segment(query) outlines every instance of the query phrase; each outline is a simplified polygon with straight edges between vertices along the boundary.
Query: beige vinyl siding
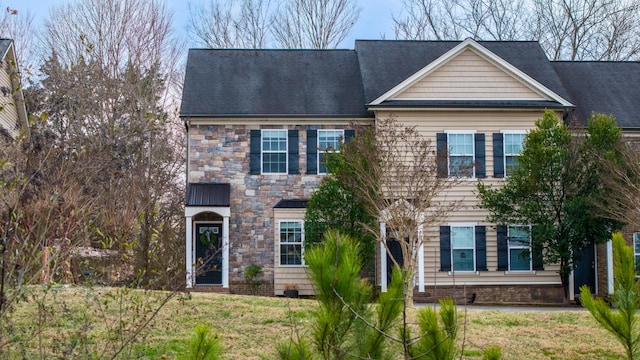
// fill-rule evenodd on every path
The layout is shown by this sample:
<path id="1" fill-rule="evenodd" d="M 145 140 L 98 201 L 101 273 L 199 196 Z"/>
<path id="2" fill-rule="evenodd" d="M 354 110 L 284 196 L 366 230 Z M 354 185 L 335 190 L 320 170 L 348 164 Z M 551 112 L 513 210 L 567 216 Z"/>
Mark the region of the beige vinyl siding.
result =
<path id="1" fill-rule="evenodd" d="M 559 284 L 560 280 L 557 273 L 558 267 L 553 265 L 545 265 L 545 271 L 510 273 L 497 270 L 497 236 L 495 225 L 487 222 L 488 211 L 477 208 L 478 200 L 475 193 L 478 180 L 499 187 L 505 179 L 493 177 L 493 148 L 492 133 L 499 133 L 503 130 L 526 130 L 534 127 L 535 120 L 543 116 L 543 110 L 537 111 L 517 111 L 509 112 L 493 111 L 481 112 L 461 111 L 435 112 L 401 111 L 393 113 L 381 112 L 376 115 L 381 118 L 393 116 L 401 123 L 416 127 L 424 136 L 432 140 L 435 149 L 436 134 L 451 130 L 467 130 L 485 134 L 485 164 L 487 177 L 482 179 L 471 178 L 462 180 L 460 184 L 449 190 L 436 200 L 456 201 L 461 200 L 463 205 L 441 224 L 434 224 L 425 231 L 424 248 L 424 277 L 426 286 L 459 284 L 481 285 L 492 284 Z M 440 248 L 439 225 L 469 224 L 486 226 L 487 262 L 488 271 L 473 273 L 458 272 L 454 274 L 440 271 Z"/>
<path id="2" fill-rule="evenodd" d="M 10 135 L 15 138 L 19 133 L 18 122 L 19 118 L 17 109 L 14 103 L 12 92 L 13 87 L 10 76 L 6 70 L 8 65 L 3 62 L 0 69 L 0 89 L 4 88 L 7 93 L 6 95 L 2 92 L 0 92 L 0 127 L 4 128 L 9 131 Z"/>
<path id="3" fill-rule="evenodd" d="M 298 287 L 299 295 L 306 296 L 314 295 L 313 287 L 307 275 L 307 266 L 280 266 L 280 241 L 280 221 L 303 221 L 306 209 L 274 209 L 274 295 L 282 295 L 286 284 L 296 284 Z"/>
<path id="4" fill-rule="evenodd" d="M 509 74 L 483 58 L 474 51 L 469 49 L 461 53 L 432 72 L 404 91 L 393 98 L 398 100 L 405 99 L 544 99 L 543 96 Z"/>

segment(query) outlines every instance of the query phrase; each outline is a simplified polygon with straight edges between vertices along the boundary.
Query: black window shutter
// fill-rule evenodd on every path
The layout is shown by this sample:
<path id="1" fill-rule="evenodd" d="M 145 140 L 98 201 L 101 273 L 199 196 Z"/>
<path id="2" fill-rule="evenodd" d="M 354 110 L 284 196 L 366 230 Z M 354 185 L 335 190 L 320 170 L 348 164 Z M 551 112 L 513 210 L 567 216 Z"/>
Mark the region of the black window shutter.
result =
<path id="1" fill-rule="evenodd" d="M 497 242 L 498 264 L 498 271 L 508 271 L 508 255 L 507 230 L 507 226 L 497 226 Z"/>
<path id="2" fill-rule="evenodd" d="M 476 254 L 476 271 L 487 271 L 486 256 L 486 226 L 476 226 L 475 229 Z"/>
<path id="3" fill-rule="evenodd" d="M 317 130 L 307 130 L 307 153 L 306 157 L 307 161 L 307 167 L 306 174 L 317 174 L 318 163 L 317 162 L 318 158 L 317 153 Z"/>
<path id="4" fill-rule="evenodd" d="M 451 231 L 449 226 L 440 226 L 440 259 L 441 271 L 451 271 L 451 244 L 450 233 Z"/>
<path id="5" fill-rule="evenodd" d="M 261 170 L 261 130 L 250 130 L 250 169 L 249 174 L 260 174 Z"/>
<path id="6" fill-rule="evenodd" d="M 344 142 L 350 142 L 350 141 L 355 135 L 355 130 L 351 129 L 349 129 L 344 131 Z"/>
<path id="7" fill-rule="evenodd" d="M 485 178 L 486 176 L 485 141 L 485 133 L 477 133 L 474 135 L 475 157 L 474 161 L 475 163 L 475 176 L 478 178 Z"/>
<path id="8" fill-rule="evenodd" d="M 503 141 L 503 133 L 493 133 L 493 147 L 494 173 L 494 177 L 501 178 L 505 176 L 504 152 Z"/>
<path id="9" fill-rule="evenodd" d="M 447 177 L 448 173 L 448 158 L 447 137 L 447 133 L 437 133 L 437 145 L 436 143 L 437 149 L 437 177 Z"/>
<path id="10" fill-rule="evenodd" d="M 543 256 L 542 247 L 539 245 L 532 238 L 532 245 L 531 243 L 532 248 L 531 253 L 532 251 L 532 264 L 533 270 L 544 270 Z"/>
<path id="11" fill-rule="evenodd" d="M 300 174 L 299 167 L 299 147 L 298 130 L 288 130 L 288 174 Z"/>

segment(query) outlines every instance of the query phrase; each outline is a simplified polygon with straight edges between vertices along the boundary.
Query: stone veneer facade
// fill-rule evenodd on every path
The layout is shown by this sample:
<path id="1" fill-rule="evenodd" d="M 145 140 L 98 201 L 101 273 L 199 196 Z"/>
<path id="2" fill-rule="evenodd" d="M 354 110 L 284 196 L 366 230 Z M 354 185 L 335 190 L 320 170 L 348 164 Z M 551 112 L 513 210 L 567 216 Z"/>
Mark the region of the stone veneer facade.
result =
<path id="1" fill-rule="evenodd" d="M 265 283 L 262 288 L 273 288 L 274 242 L 273 206 L 283 199 L 307 199 L 318 186 L 323 175 L 305 175 L 307 142 L 306 130 L 317 129 L 345 129 L 349 126 L 283 125 L 192 125 L 188 132 L 189 149 L 188 160 L 188 183 L 230 183 L 231 189 L 230 197 L 229 264 L 229 293 L 246 293 L 243 271 L 244 267 L 251 264 L 258 264 L 263 267 Z M 277 174 L 249 175 L 250 147 L 250 129 L 277 129 L 298 130 L 300 175 Z"/>

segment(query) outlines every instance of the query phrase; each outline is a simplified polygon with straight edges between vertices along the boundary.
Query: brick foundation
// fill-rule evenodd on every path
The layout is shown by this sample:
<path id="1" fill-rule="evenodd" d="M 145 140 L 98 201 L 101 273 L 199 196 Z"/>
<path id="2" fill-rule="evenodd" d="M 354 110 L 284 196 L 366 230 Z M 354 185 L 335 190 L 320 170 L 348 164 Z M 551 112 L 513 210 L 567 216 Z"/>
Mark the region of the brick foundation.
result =
<path id="1" fill-rule="evenodd" d="M 481 286 L 439 286 L 435 288 L 426 288 L 424 293 L 420 293 L 415 288 L 414 295 L 414 301 L 418 303 L 431 303 L 435 302 L 439 299 L 450 297 L 454 299 L 457 304 L 470 303 L 472 299 L 474 304 L 542 304 L 557 305 L 563 303 L 563 290 L 561 285 L 531 285 L 525 286 L 503 285 L 483 285 Z"/>

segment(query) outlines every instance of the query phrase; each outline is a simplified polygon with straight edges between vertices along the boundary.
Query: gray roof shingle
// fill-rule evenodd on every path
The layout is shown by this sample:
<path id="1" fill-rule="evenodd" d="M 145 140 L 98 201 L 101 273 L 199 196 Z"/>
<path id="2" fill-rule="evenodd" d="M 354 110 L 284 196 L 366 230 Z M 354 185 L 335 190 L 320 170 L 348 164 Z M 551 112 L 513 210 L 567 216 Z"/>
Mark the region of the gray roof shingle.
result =
<path id="1" fill-rule="evenodd" d="M 193 49 L 189 51 L 181 109 L 181 117 L 275 117 L 373 117 L 367 109 L 368 104 L 460 43 L 456 41 L 357 40 L 355 50 L 265 50 Z M 640 130 L 640 62 L 550 62 L 536 41 L 488 41 L 480 44 L 563 98 L 576 105 L 578 117 L 584 122 L 591 112 L 613 114 L 622 128 Z M 493 106 L 518 107 L 559 107 L 557 102 L 543 102 L 527 103 L 515 102 L 490 104 L 474 101 L 457 103 L 435 104 L 441 106 L 462 106 L 471 108 Z M 399 102 L 384 102 L 390 106 L 405 106 Z M 426 101 L 419 105 L 427 107 L 433 104 Z M 0 40 L 0 50 L 5 41 Z"/>
<path id="2" fill-rule="evenodd" d="M 619 127 L 626 129 L 640 129 L 640 62 L 553 62 L 552 64 L 556 70 L 570 94 L 570 99 L 576 107 L 576 113 L 579 121 L 584 125 L 592 112 L 615 116 Z"/>
<path id="3" fill-rule="evenodd" d="M 191 49 L 188 56 L 181 110 L 181 116 L 294 116 L 299 115 L 325 117 L 329 116 L 350 117 L 372 116 L 366 110 L 358 61 L 354 50 L 229 50 Z"/>
<path id="4" fill-rule="evenodd" d="M 355 48 L 359 59 L 366 99 L 368 103 L 374 100 L 413 74 L 417 72 L 459 44 L 461 41 L 417 41 L 377 40 L 357 40 Z M 491 41 L 478 43 L 528 75 L 560 96 L 566 99 L 568 95 L 561 82 L 540 46 L 537 42 L 529 41 Z"/>

